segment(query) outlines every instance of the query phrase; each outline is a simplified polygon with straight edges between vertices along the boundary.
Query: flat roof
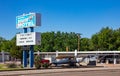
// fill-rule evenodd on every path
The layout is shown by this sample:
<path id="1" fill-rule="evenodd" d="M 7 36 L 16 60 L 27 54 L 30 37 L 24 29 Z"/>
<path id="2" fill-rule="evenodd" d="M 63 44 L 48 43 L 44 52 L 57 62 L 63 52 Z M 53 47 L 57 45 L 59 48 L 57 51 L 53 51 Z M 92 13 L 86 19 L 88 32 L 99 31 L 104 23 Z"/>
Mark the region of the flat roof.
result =
<path id="1" fill-rule="evenodd" d="M 78 54 L 99 54 L 97 53 L 101 54 L 99 53 L 104 54 L 102 53 L 107 54 L 115 54 L 120 53 L 120 51 L 77 51 Z M 57 54 L 55 53 L 62 54 L 66 54 L 64 53 L 68 54 L 66 53 L 70 54 L 74 54 L 75 52 L 76 51 L 68 52 L 61 52 L 57 51 L 59 52 L 39 52 L 39 54 Z M 38 52 L 34 52 L 34 54 L 38 54 Z"/>

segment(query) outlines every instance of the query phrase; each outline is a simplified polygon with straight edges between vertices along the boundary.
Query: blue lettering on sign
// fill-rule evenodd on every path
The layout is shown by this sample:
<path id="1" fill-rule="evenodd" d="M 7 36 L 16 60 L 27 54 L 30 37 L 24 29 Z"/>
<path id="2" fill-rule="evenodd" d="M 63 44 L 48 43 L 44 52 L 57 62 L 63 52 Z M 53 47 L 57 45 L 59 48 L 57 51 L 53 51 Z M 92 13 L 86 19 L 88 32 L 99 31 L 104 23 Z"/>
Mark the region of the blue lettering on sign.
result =
<path id="1" fill-rule="evenodd" d="M 28 14 L 24 16 L 25 15 L 21 16 L 18 16 L 16 19 L 16 24 L 17 28 L 18 28 L 31 27 L 36 25 L 36 17 L 35 13 L 31 13 L 33 14 Z"/>

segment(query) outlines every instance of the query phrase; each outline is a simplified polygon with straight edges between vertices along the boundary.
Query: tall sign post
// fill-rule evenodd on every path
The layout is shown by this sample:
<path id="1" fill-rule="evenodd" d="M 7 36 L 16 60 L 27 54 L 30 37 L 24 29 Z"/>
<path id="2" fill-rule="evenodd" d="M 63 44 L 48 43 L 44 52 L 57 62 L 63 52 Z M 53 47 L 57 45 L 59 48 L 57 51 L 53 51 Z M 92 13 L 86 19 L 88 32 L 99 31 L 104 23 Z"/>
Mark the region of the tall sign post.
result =
<path id="1" fill-rule="evenodd" d="M 30 49 L 29 54 L 30 58 L 29 56 L 30 66 L 31 67 L 33 67 L 34 61 L 34 50 L 33 52 L 34 48 L 33 45 L 30 45 Z M 34 28 L 32 27 L 30 27 L 30 32 L 34 32 Z"/>
<path id="2" fill-rule="evenodd" d="M 20 16 L 17 16 L 16 19 L 16 28 L 19 29 L 23 29 L 24 32 L 16 35 L 16 45 L 18 46 L 22 46 L 23 48 L 23 67 L 27 67 L 27 49 L 25 49 L 28 45 L 30 47 L 29 52 L 29 64 L 30 68 L 32 68 L 34 63 L 34 45 L 40 45 L 41 43 L 41 36 L 39 32 L 34 32 L 34 28 L 38 26 L 41 26 L 41 15 L 38 13 L 30 13 L 28 14 L 24 14 Z M 27 30 L 29 27 L 30 31 L 28 32 Z"/>
<path id="3" fill-rule="evenodd" d="M 28 50 L 24 49 L 26 46 L 23 46 L 23 62 L 23 67 L 27 67 L 27 51 Z M 23 31 L 25 33 L 27 33 L 27 28 L 24 28 Z M 17 39 L 18 39 L 18 38 L 17 37 Z"/>

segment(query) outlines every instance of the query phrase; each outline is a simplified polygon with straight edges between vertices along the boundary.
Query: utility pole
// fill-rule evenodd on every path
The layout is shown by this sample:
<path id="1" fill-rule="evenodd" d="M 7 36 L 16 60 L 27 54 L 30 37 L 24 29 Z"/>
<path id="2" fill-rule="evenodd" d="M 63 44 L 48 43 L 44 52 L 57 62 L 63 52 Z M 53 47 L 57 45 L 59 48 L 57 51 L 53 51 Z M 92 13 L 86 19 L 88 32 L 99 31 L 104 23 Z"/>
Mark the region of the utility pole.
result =
<path id="1" fill-rule="evenodd" d="M 68 46 L 66 46 L 66 52 L 68 52 Z"/>
<path id="2" fill-rule="evenodd" d="M 80 35 L 82 34 L 78 33 L 77 32 L 78 40 L 78 51 L 80 51 L 80 40 L 81 36 Z"/>

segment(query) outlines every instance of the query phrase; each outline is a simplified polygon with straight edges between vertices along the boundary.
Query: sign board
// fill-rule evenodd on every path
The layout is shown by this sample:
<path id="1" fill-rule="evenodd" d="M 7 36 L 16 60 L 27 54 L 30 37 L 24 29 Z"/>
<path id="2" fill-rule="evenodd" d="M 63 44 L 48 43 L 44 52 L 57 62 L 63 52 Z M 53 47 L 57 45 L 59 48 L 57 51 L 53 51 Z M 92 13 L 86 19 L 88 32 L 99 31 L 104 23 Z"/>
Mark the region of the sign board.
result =
<path id="1" fill-rule="evenodd" d="M 17 34 L 16 37 L 16 42 L 17 46 L 31 45 L 40 45 L 41 43 L 41 37 L 40 33 L 36 32 L 29 32 L 31 33 L 27 33 Z"/>
<path id="2" fill-rule="evenodd" d="M 16 28 L 18 29 L 23 28 L 34 27 L 42 25 L 41 24 L 41 15 L 38 13 L 30 13 L 28 14 L 24 14 L 20 16 L 17 16 L 16 19 Z"/>

